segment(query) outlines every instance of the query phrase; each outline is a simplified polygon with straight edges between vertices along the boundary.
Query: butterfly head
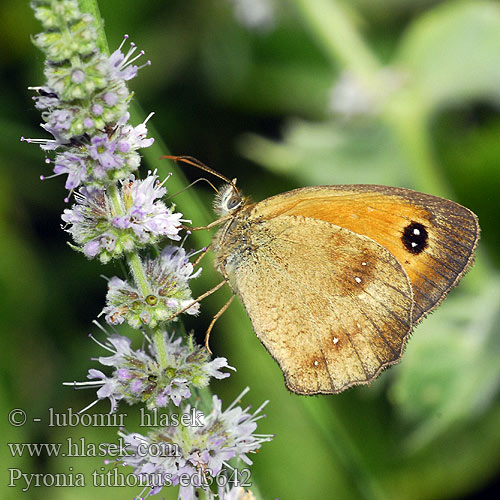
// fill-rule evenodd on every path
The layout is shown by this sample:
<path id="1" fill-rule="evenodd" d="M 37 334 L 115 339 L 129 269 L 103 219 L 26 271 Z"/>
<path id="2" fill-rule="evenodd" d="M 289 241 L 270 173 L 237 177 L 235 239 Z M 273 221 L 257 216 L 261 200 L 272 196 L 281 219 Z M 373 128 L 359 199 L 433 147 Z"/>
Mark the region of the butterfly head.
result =
<path id="1" fill-rule="evenodd" d="M 217 214 L 222 217 L 235 213 L 245 204 L 245 200 L 236 188 L 236 179 L 233 179 L 232 183 L 224 185 L 219 191 L 214 200 L 214 209 Z"/>

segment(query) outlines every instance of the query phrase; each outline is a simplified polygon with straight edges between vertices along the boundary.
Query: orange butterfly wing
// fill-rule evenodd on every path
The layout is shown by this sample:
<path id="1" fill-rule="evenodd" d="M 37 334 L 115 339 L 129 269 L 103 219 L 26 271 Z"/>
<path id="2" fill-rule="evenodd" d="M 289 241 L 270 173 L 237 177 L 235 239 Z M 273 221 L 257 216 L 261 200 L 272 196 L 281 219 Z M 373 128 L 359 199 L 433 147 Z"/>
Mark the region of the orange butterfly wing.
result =
<path id="1" fill-rule="evenodd" d="M 479 238 L 479 226 L 477 216 L 466 208 L 452 201 L 402 188 L 371 185 L 340 185 L 302 188 L 274 196 L 254 205 L 251 209 L 251 217 L 273 218 L 282 215 L 302 216 L 329 222 L 370 238 L 389 250 L 406 271 L 412 285 L 414 298 L 413 323 L 417 322 L 427 313 L 437 306 L 451 288 L 456 285 L 473 260 L 473 254 Z"/>

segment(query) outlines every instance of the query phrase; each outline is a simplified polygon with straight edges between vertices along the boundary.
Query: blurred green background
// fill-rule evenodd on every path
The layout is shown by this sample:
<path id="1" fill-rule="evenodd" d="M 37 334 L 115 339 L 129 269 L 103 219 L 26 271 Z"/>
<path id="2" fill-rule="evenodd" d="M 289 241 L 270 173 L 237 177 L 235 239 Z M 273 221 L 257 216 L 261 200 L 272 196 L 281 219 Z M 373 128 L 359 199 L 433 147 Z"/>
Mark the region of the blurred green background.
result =
<path id="1" fill-rule="evenodd" d="M 248 384 L 252 389 L 243 402 L 258 405 L 268 398 L 267 418 L 260 421 L 259 432 L 277 434 L 254 458 L 253 477 L 265 499 L 393 499 L 402 500 L 494 498 L 500 470 L 500 281 L 498 269 L 500 262 L 500 3 L 484 1 L 380 0 L 212 0 L 169 1 L 105 0 L 100 6 L 112 50 L 127 32 L 154 63 L 131 82 L 137 104 L 133 115 L 137 124 L 150 111 L 157 113 L 149 123 L 158 142 L 146 154 L 144 169 L 160 168 L 163 175 L 173 167 L 156 159 L 167 152 L 193 155 L 231 178 L 237 177 L 239 187 L 256 201 L 291 188 L 317 184 L 376 183 L 408 187 L 455 199 L 478 214 L 483 233 L 475 266 L 443 304 L 415 330 L 402 361 L 371 384 L 336 396 L 302 397 L 287 393 L 278 368 L 259 343 L 240 304 L 235 302 L 214 328 L 211 344 L 216 355 L 226 356 L 238 373 L 212 386 L 227 404 Z M 1 431 L 7 442 L 61 442 L 69 436 L 97 442 L 116 439 L 113 428 L 52 428 L 32 422 L 16 429 L 7 424 L 6 413 L 14 407 L 25 408 L 31 418 L 46 415 L 49 407 L 78 410 L 92 401 L 95 393 L 64 388 L 61 381 L 83 380 L 89 367 L 98 367 L 88 359 L 103 352 L 86 337 L 104 302 L 106 276 L 122 272 L 120 266 L 101 266 L 70 250 L 60 226 L 65 194 L 62 179 L 41 183 L 38 175 L 48 172 L 39 148 L 19 142 L 19 136 L 44 137 L 27 87 L 42 84 L 42 56 L 29 41 L 40 29 L 25 1 L 3 0 L 0 27 L 3 41 L 0 78 L 0 321 L 4 346 L 1 350 Z M 138 494 L 137 488 L 30 488 L 7 488 L 10 467 L 30 473 L 85 472 L 102 467 L 102 458 L 13 458 L 6 445 L 1 445 L 2 498 L 126 499 Z M 213 192 L 202 183 L 174 199 L 182 212 L 198 226 L 210 221 Z M 226 289 L 204 301 L 200 318 L 185 321 L 201 337 L 210 319 L 231 293 Z M 216 284 L 219 279 L 208 260 L 194 287 L 197 294 Z M 191 243 L 194 248 L 209 242 L 210 235 L 198 233 Z M 171 193 L 185 182 L 178 176 L 169 181 Z M 201 175 L 187 166 L 183 174 L 192 181 Z M 109 405 L 103 401 L 91 411 L 106 413 Z M 133 409 L 121 407 L 131 415 L 128 428 L 134 430 Z M 177 498 L 165 489 L 159 497 Z"/>

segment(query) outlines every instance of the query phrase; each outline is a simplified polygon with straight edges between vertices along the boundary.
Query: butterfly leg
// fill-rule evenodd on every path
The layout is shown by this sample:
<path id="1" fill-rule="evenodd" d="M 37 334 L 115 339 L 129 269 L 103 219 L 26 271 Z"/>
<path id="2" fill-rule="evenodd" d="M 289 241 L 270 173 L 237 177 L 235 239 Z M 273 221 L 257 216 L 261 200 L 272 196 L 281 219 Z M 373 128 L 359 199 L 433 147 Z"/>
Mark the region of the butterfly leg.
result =
<path id="1" fill-rule="evenodd" d="M 215 292 L 228 282 L 225 278 L 223 281 L 222 281 L 217 285 L 208 291 L 204 293 L 198 297 L 181 309 L 167 319 L 167 321 L 171 321 L 172 320 L 179 315 L 189 309 L 194 305 L 210 295 Z"/>
<path id="2" fill-rule="evenodd" d="M 181 224 L 181 228 L 190 231 L 196 231 L 210 229 L 217 226 L 234 216 L 230 215 L 225 216 L 218 219 L 212 222 L 206 226 L 197 227 L 193 227 L 182 225 Z"/>
<path id="3" fill-rule="evenodd" d="M 208 252 L 209 251 L 212 244 L 211 244 L 206 247 L 205 248 L 202 253 L 201 253 L 193 264 L 193 267 L 196 268 L 199 263 L 202 259 Z"/>
<path id="4" fill-rule="evenodd" d="M 218 312 L 214 317 L 211 322 L 208 328 L 207 329 L 205 336 L 205 346 L 209 353 L 212 354 L 212 352 L 209 347 L 209 339 L 211 331 L 212 330 L 215 323 L 218 319 L 228 308 L 230 304 L 231 304 L 235 297 L 234 293 L 229 300 L 226 303 Z"/>

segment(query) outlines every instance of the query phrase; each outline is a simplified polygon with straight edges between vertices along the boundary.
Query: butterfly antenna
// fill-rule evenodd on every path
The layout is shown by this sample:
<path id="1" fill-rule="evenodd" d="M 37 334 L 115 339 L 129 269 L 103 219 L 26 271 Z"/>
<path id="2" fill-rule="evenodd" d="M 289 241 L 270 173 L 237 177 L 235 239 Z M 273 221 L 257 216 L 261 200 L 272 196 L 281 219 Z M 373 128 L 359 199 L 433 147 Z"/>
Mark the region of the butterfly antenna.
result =
<path id="1" fill-rule="evenodd" d="M 217 194 L 220 194 L 219 191 L 208 179 L 204 178 L 198 178 L 187 186 L 179 191 L 165 198 L 167 200 L 176 196 L 180 194 L 191 187 L 197 183 L 201 181 L 204 181 L 208 183 L 214 190 Z"/>
<path id="2" fill-rule="evenodd" d="M 193 157 L 189 156 L 183 156 L 165 155 L 159 158 L 162 159 L 170 159 L 176 162 L 181 162 L 189 164 L 214 175 L 218 177 L 226 182 L 232 186 L 237 194 L 239 192 L 234 182 L 226 177 L 215 170 L 209 167 L 200 161 Z"/>

